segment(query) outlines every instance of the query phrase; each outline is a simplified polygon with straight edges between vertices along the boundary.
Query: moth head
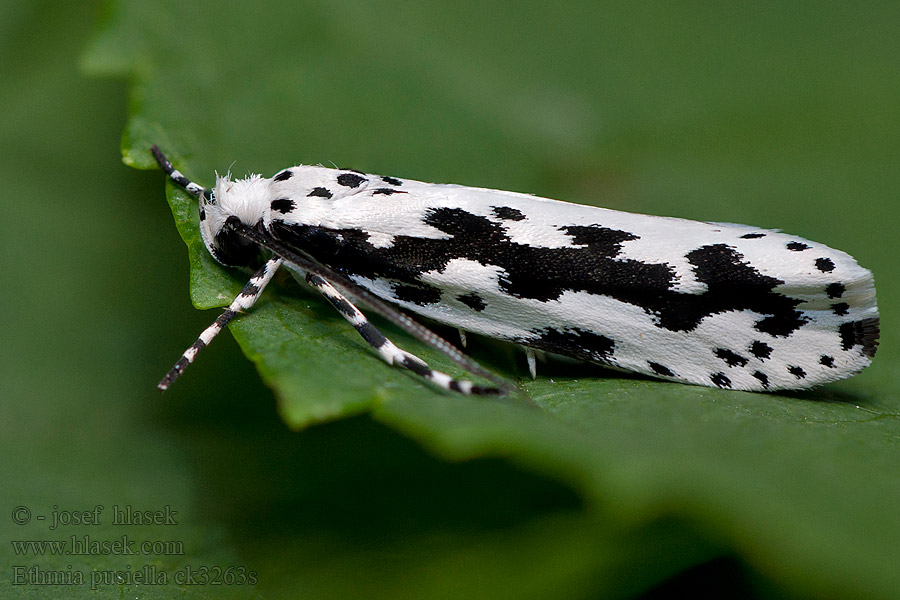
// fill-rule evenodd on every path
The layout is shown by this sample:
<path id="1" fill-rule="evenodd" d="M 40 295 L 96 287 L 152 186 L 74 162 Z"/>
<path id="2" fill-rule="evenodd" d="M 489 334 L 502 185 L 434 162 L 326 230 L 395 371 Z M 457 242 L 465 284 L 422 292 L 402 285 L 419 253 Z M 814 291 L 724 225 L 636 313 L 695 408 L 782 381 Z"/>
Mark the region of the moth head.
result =
<path id="1" fill-rule="evenodd" d="M 227 266 L 258 266 L 261 258 L 261 252 L 257 245 L 224 225 L 230 217 L 237 217 L 245 224 L 253 227 L 260 226 L 270 203 L 267 181 L 259 175 L 252 175 L 244 179 L 232 180 L 229 173 L 223 177 L 217 175 L 216 184 L 209 197 L 201 196 L 199 209 L 201 236 L 208 250 L 217 261 Z"/>

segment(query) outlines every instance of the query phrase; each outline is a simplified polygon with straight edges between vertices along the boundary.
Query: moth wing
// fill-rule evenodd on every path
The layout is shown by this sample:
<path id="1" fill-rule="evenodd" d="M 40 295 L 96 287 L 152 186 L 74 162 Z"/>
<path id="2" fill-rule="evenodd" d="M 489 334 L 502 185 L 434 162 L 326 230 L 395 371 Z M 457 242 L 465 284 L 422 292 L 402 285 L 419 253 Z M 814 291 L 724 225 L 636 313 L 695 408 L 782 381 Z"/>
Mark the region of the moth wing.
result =
<path id="1" fill-rule="evenodd" d="M 840 379 L 860 370 L 870 363 L 879 332 L 872 276 L 847 254 L 795 236 L 749 226 L 634 214 L 482 188 L 393 180 L 399 184 L 363 188 L 334 202 L 329 212 L 315 224 L 295 224 L 287 236 L 315 256 L 379 296 L 416 313 L 462 329 L 548 351 L 653 376 L 705 385 L 751 390 L 797 389 Z"/>

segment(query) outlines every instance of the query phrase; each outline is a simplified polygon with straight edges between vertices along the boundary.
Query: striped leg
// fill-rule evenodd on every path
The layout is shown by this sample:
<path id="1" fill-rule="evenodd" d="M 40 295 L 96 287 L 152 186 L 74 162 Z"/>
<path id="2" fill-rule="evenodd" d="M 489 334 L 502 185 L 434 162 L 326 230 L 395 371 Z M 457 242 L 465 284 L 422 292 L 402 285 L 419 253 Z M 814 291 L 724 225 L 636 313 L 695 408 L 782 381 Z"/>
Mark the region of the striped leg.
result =
<path id="1" fill-rule="evenodd" d="M 503 395 L 508 394 L 511 388 L 510 384 L 479 365 L 448 342 L 439 336 L 346 277 L 286 246 L 278 240 L 261 232 L 255 228 L 244 224 L 234 216 L 226 220 L 226 225 L 243 237 L 270 251 L 280 257 L 296 271 L 317 274 L 344 294 L 364 304 L 370 309 L 418 339 L 436 349 L 473 374 L 489 379 L 497 384 L 496 393 Z"/>
<path id="2" fill-rule="evenodd" d="M 326 280 L 319 275 L 307 272 L 306 281 L 320 292 L 328 301 L 359 333 L 372 348 L 376 350 L 381 358 L 389 364 L 402 366 L 417 375 L 444 389 L 470 395 L 499 395 L 504 392 L 498 388 L 475 385 L 468 381 L 454 379 L 448 375 L 432 369 L 421 359 L 399 348 L 389 340 L 348 300 Z"/>
<path id="3" fill-rule="evenodd" d="M 194 360 L 198 352 L 210 343 L 237 313 L 249 310 L 255 303 L 282 263 L 282 258 L 274 257 L 266 262 L 251 278 L 228 308 L 207 328 L 201 333 L 199 337 L 183 354 L 173 367 L 156 386 L 164 392 L 183 372 Z"/>

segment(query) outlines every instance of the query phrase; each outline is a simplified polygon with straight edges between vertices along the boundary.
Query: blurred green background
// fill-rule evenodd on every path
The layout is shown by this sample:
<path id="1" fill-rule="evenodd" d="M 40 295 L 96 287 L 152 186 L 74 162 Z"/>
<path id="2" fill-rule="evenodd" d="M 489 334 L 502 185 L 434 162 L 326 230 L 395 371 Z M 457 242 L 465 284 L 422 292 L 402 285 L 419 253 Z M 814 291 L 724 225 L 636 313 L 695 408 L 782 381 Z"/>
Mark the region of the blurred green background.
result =
<path id="1" fill-rule="evenodd" d="M 664 598 L 683 592 L 753 598 L 900 597 L 900 510 L 896 260 L 900 141 L 900 8 L 894 3 L 771 3 L 756 5 L 584 2 L 548 9 L 544 3 L 395 2 L 195 3 L 123 1 L 106 3 L 16 2 L 0 7 L 0 77 L 4 312 L 0 430 L 0 597 L 523 598 Z M 209 184 L 214 169 L 271 174 L 288 164 L 333 162 L 371 172 L 529 192 L 626 210 L 779 228 L 848 251 L 875 273 L 883 319 L 883 343 L 873 366 L 858 377 L 805 395 L 781 396 L 722 392 L 549 365 L 537 382 L 524 381 L 522 402 L 489 402 L 444 396 L 377 362 L 326 307 L 290 284 L 238 324 L 237 335 L 277 393 L 277 400 L 228 334 L 211 346 L 171 392 L 160 396 L 153 385 L 214 314 L 190 307 L 188 259 L 164 200 L 163 176 L 124 167 L 120 148 L 129 163 L 149 168 L 146 144 L 156 142 L 170 150 L 190 176 Z M 69 539 L 179 541 L 184 553 L 83 556 L 21 553 L 20 541 Z M 215 304 L 216 282 L 233 292 L 240 278 L 211 268 L 195 250 L 193 295 L 203 305 Z M 174 585 L 174 574 L 205 567 L 254 571 L 258 583 Z M 112 506 L 177 511 L 177 525 L 113 525 Z M 476 341 L 475 349 L 507 377 L 523 376 L 523 362 Z M 54 512 L 91 510 L 103 504 L 101 524 L 48 527 Z M 48 572 L 84 573 L 86 583 L 60 586 L 37 584 Z M 299 346 L 296 370 L 273 362 L 288 342 Z M 167 574 L 168 584 L 134 583 L 135 571 Z M 90 589 L 90 574 L 114 577 Z M 272 333 L 273 319 L 290 325 Z"/>

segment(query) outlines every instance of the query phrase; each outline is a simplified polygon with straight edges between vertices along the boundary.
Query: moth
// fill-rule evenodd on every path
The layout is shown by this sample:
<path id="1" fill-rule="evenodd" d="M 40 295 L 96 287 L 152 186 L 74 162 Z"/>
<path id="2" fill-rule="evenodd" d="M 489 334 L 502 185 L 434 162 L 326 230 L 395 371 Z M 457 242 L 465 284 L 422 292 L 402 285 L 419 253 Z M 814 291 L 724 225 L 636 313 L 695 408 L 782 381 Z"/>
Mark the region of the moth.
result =
<path id="1" fill-rule="evenodd" d="M 671 381 L 738 390 L 765 391 L 802 389 L 850 377 L 870 364 L 878 346 L 879 321 L 873 276 L 848 254 L 796 236 L 750 226 L 636 214 L 552 200 L 519 193 L 457 185 L 437 184 L 317 166 L 284 168 L 269 179 L 255 174 L 241 180 L 218 176 L 212 190 L 186 179 L 155 145 L 150 151 L 172 181 L 198 199 L 201 236 L 212 257 L 225 266 L 258 268 L 238 297 L 183 355 L 158 386 L 165 390 L 238 312 L 249 310 L 280 266 L 295 271 L 341 313 L 388 364 L 398 365 L 442 388 L 466 394 L 502 394 L 510 386 L 396 307 L 461 330 L 508 341 L 524 347 L 533 377 L 537 350 Z M 368 321 L 354 301 L 383 316 L 493 385 L 480 385 L 450 377 L 393 344 Z"/>

